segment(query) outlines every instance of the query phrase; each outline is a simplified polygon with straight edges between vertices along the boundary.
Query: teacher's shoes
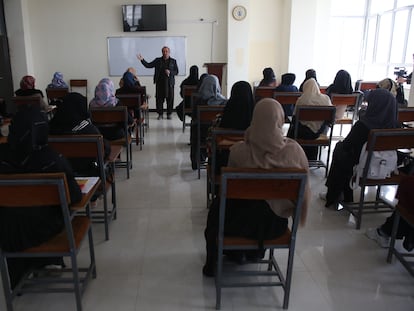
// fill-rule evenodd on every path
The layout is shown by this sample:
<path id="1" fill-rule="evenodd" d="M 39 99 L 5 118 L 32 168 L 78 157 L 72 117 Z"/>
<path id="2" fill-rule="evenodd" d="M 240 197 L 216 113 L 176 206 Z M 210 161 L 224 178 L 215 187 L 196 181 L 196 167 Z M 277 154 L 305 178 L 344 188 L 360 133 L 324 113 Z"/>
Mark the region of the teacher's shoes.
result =
<path id="1" fill-rule="evenodd" d="M 171 114 L 168 114 L 167 117 L 168 120 L 171 120 L 172 119 Z"/>
<path id="2" fill-rule="evenodd" d="M 163 115 L 161 114 L 159 114 L 157 118 L 157 120 L 162 120 L 163 119 Z"/>

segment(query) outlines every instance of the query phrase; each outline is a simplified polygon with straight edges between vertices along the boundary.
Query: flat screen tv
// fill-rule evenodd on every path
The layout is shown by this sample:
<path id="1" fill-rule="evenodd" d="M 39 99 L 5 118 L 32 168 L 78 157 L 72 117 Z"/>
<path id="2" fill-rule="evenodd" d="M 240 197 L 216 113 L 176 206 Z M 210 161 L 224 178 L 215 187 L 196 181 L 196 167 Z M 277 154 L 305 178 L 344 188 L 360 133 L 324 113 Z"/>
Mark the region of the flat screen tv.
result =
<path id="1" fill-rule="evenodd" d="M 124 32 L 149 31 L 166 31 L 167 27 L 166 4 L 147 4 L 143 5 L 137 4 L 130 4 L 128 5 L 122 5 L 123 29 Z"/>

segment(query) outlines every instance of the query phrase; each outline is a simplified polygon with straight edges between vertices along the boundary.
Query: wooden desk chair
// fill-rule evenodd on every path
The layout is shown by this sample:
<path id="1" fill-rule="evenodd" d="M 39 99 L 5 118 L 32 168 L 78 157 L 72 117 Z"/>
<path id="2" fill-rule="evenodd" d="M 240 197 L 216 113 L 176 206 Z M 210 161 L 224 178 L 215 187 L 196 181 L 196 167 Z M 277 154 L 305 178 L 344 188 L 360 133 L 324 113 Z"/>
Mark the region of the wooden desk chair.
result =
<path id="1" fill-rule="evenodd" d="M 368 81 L 358 80 L 356 84 L 355 90 L 364 92 L 365 91 L 376 89 L 379 81 Z"/>
<path id="2" fill-rule="evenodd" d="M 297 100 L 302 94 L 302 92 L 274 92 L 273 94 L 273 98 L 277 101 L 283 106 L 284 105 L 296 105 Z M 289 117 L 290 116 L 285 116 L 285 123 L 290 122 Z"/>
<path id="3" fill-rule="evenodd" d="M 244 140 L 244 130 L 239 130 L 223 128 L 213 128 L 211 132 L 209 153 L 208 156 L 211 159 L 209 167 L 207 171 L 207 208 L 216 196 L 216 189 L 219 185 L 221 180 L 221 175 L 218 171 L 218 165 L 216 156 L 218 152 L 228 152 L 231 146 L 235 144 L 236 142 Z"/>
<path id="4" fill-rule="evenodd" d="M 12 98 L 12 102 L 16 108 L 18 110 L 23 109 L 26 107 L 34 106 L 38 106 L 40 107 L 42 103 L 42 98 L 39 96 L 13 96 Z"/>
<path id="5" fill-rule="evenodd" d="M 0 249 L 0 268 L 7 309 L 9 311 L 13 310 L 12 300 L 21 293 L 32 292 L 74 292 L 76 299 L 76 310 L 81 311 L 82 307 L 81 298 L 89 280 L 96 277 L 96 270 L 93 239 L 89 216 L 70 215 L 70 197 L 66 178 L 64 173 L 44 173 L 42 174 L 30 174 L 0 175 L 0 206 L 14 209 L 31 207 L 54 206 L 62 211 L 64 223 L 64 229 L 54 237 L 36 247 L 32 247 L 18 252 L 10 252 Z M 7 263 L 7 258 L 38 258 L 41 257 L 70 257 L 70 268 L 61 270 L 66 276 L 52 276 L 39 273 L 28 275 L 12 290 L 9 282 Z M 88 236 L 89 252 L 89 264 L 87 268 L 78 268 L 77 256 L 80 251 L 81 244 Z M 94 189 L 85 198 L 86 204 L 91 199 Z M 51 287 L 51 283 L 56 285 Z"/>
<path id="6" fill-rule="evenodd" d="M 136 145 L 140 145 L 140 150 L 142 150 L 142 146 L 144 143 L 144 112 L 142 106 L 142 94 L 121 94 L 116 96 L 119 100 L 119 105 L 127 107 L 129 111 L 132 111 L 133 113 L 136 125 L 135 128 L 135 136 Z"/>
<path id="7" fill-rule="evenodd" d="M 348 124 L 352 127 L 356 120 L 359 107 L 361 103 L 362 98 L 362 94 L 358 92 L 351 94 L 331 94 L 331 101 L 334 106 L 336 106 L 336 119 L 335 124 L 340 124 L 340 134 L 338 138 L 342 138 L 342 128 L 344 124 Z"/>
<path id="8" fill-rule="evenodd" d="M 283 308 L 288 309 L 293 268 L 296 235 L 300 218 L 307 175 L 305 170 L 293 169 L 273 169 L 269 170 L 259 169 L 245 169 L 224 167 L 222 170 L 221 181 L 218 241 L 218 258 L 216 278 L 216 310 L 221 308 L 221 290 L 225 287 L 272 286 L 281 286 L 284 291 Z M 224 219 L 227 199 L 249 199 L 256 200 L 287 199 L 295 204 L 295 211 L 289 228 L 284 235 L 276 239 L 263 241 L 263 247 L 269 251 L 269 259 L 262 260 L 255 264 L 255 269 L 249 269 L 237 270 L 230 274 L 225 273 L 223 265 L 223 254 L 225 250 L 259 250 L 259 241 L 242 237 L 224 236 Z M 283 273 L 274 255 L 274 249 L 288 249 L 288 256 L 286 269 Z M 256 264 L 265 264 L 267 269 L 259 269 Z M 260 281 L 259 277 L 266 278 Z M 229 282 L 227 276 L 231 278 Z M 241 281 L 244 276 L 245 281 Z"/>
<path id="9" fill-rule="evenodd" d="M 78 159 L 96 159 L 97 168 L 96 176 L 98 176 L 102 182 L 98 192 L 102 194 L 103 200 L 103 210 L 92 209 L 91 213 L 93 223 L 104 223 L 105 229 L 105 239 L 109 241 L 109 225 L 112 220 L 116 219 L 117 208 L 116 201 L 116 189 L 114 171 L 114 164 L 115 158 L 122 152 L 122 146 L 112 146 L 110 159 L 104 161 L 104 148 L 102 135 L 65 135 L 61 136 L 49 136 L 48 142 L 49 146 L 61 154 L 70 161 Z M 111 189 L 111 199 L 112 207 L 108 208 L 108 193 Z"/>
<path id="10" fill-rule="evenodd" d="M 46 93 L 49 105 L 54 104 L 55 104 L 58 102 L 63 100 L 63 99 L 69 92 L 68 88 L 47 88 L 46 91 Z"/>
<path id="11" fill-rule="evenodd" d="M 352 214 L 356 219 L 356 229 L 360 229 L 362 220 L 362 215 L 365 214 L 390 212 L 393 208 L 390 204 L 380 198 L 380 189 L 382 185 L 399 185 L 401 178 L 404 174 L 400 171 L 399 174 L 392 174 L 391 178 L 379 179 L 368 179 L 368 170 L 372 156 L 374 151 L 405 149 L 414 149 L 414 129 L 404 129 L 381 129 L 371 130 L 369 136 L 366 149 L 368 153 L 362 176 L 359 180 L 360 194 L 359 201 L 354 203 L 344 202 L 339 203 Z M 376 198 L 372 201 L 365 201 L 365 188 L 377 186 Z"/>
<path id="12" fill-rule="evenodd" d="M 123 106 L 117 106 L 113 107 L 107 107 L 95 108 L 97 107 L 90 108 L 90 113 L 92 122 L 99 128 L 112 128 L 116 129 L 121 128 L 124 130 L 125 136 L 117 140 L 110 141 L 111 145 L 118 146 L 120 145 L 126 147 L 126 161 L 116 161 L 116 167 L 125 167 L 127 172 L 127 177 L 129 180 L 130 173 L 130 169 L 132 169 L 132 138 L 129 132 L 128 117 L 128 112 L 127 107 Z"/>
<path id="13" fill-rule="evenodd" d="M 408 107 L 406 108 L 399 108 L 398 111 L 398 120 L 404 128 L 405 127 L 412 127 L 414 126 L 413 121 L 414 123 L 414 107 Z"/>
<path id="14" fill-rule="evenodd" d="M 87 98 L 88 88 L 87 84 L 87 79 L 72 79 L 69 81 L 70 91 L 73 92 L 79 90 L 77 89 L 82 89 L 83 91 L 84 96 Z"/>
<path id="15" fill-rule="evenodd" d="M 321 93 L 324 94 L 328 93 L 327 92 L 327 90 L 328 86 L 320 86 L 319 88 Z"/>
<path id="16" fill-rule="evenodd" d="M 403 251 L 394 244 L 396 239 L 399 223 L 401 218 L 405 220 L 414 230 L 414 211 L 412 202 L 414 202 L 413 188 L 414 180 L 414 176 L 404 176 L 401 180 L 397 194 L 399 200 L 395 208 L 395 214 L 392 232 L 391 237 L 390 245 L 387 258 L 387 262 L 391 264 L 393 254 L 414 278 L 414 252 L 409 252 Z"/>
<path id="17" fill-rule="evenodd" d="M 254 93 L 254 97 L 256 102 L 264 98 L 272 98 L 275 91 L 275 88 L 273 87 L 259 86 L 255 88 Z"/>
<path id="18" fill-rule="evenodd" d="M 146 91 L 146 86 L 140 86 L 139 89 L 139 93 L 141 96 L 141 107 L 143 114 L 143 129 L 146 130 L 143 132 L 143 136 L 145 136 L 145 131 L 147 131 L 149 128 L 149 101 L 150 95 L 149 97 Z"/>
<path id="19" fill-rule="evenodd" d="M 192 124 L 190 123 L 186 123 L 185 119 L 186 119 L 187 114 L 192 114 L 193 108 L 193 94 L 197 92 L 197 86 L 189 85 L 184 85 L 183 88 L 184 104 L 182 118 L 182 130 L 184 134 L 185 128 L 186 126 L 190 126 Z M 190 101 L 190 107 L 185 107 L 185 105 L 186 101 Z"/>
<path id="20" fill-rule="evenodd" d="M 198 179 L 200 179 L 201 172 L 201 168 L 206 168 L 207 162 L 201 162 L 201 149 L 207 149 L 206 137 L 202 137 L 202 131 L 207 127 L 211 125 L 213 121 L 218 117 L 216 116 L 223 113 L 225 105 L 216 105 L 212 106 L 206 105 L 197 105 L 196 109 L 197 113 L 197 119 L 195 120 L 197 125 L 197 140 L 196 153 L 197 161 Z"/>
<path id="21" fill-rule="evenodd" d="M 302 146 L 312 146 L 318 148 L 318 160 L 309 160 L 309 167 L 325 167 L 325 176 L 327 176 L 330 161 L 330 157 L 333 127 L 335 120 L 335 116 L 336 106 L 303 106 L 301 105 L 296 107 L 295 120 L 295 124 L 294 139 Z M 304 139 L 298 138 L 298 134 L 299 124 L 300 121 L 318 121 L 325 122 L 325 125 L 329 127 L 328 135 L 322 134 L 316 139 Z M 321 159 L 322 147 L 328 147 L 326 162 Z"/>

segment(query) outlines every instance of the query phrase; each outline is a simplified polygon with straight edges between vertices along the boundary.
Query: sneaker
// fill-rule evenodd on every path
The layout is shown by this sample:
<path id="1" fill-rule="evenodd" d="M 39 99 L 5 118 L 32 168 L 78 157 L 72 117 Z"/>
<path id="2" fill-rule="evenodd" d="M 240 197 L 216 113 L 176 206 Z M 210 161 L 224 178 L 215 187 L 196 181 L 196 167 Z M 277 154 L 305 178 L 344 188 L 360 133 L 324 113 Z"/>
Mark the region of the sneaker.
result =
<path id="1" fill-rule="evenodd" d="M 319 194 L 319 198 L 322 200 L 326 201 L 327 193 L 325 190 L 324 192 L 320 192 Z"/>
<path id="2" fill-rule="evenodd" d="M 383 248 L 388 248 L 390 244 L 390 237 L 385 235 L 383 232 L 382 234 L 379 228 L 369 228 L 365 233 L 366 236 L 370 239 L 375 241 Z"/>

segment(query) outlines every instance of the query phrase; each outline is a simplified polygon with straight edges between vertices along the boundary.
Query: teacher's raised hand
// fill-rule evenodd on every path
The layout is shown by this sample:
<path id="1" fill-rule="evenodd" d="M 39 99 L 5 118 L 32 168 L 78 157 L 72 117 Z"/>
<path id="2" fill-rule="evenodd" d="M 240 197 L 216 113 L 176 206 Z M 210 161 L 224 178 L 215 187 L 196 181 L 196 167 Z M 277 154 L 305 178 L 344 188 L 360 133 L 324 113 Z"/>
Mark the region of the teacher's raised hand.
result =
<path id="1" fill-rule="evenodd" d="M 137 59 L 140 61 L 142 61 L 144 58 L 140 53 L 136 55 Z"/>

